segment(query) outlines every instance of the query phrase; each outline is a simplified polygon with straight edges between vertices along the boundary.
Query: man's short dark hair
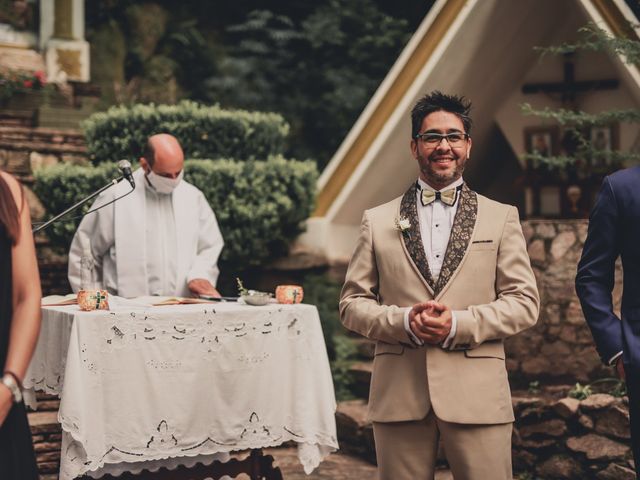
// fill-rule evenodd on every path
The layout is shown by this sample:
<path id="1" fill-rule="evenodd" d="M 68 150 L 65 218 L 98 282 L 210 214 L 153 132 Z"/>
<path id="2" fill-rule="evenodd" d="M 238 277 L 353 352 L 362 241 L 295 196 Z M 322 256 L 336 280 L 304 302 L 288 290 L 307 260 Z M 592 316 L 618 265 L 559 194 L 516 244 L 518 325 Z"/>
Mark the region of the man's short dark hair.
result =
<path id="1" fill-rule="evenodd" d="M 151 143 L 151 138 L 150 136 L 147 140 L 144 152 L 143 153 L 143 158 L 145 158 L 150 167 L 154 167 L 153 166 L 155 159 L 155 148 L 152 142 Z"/>
<path id="2" fill-rule="evenodd" d="M 454 114 L 462 121 L 465 133 L 471 134 L 472 121 L 469 115 L 471 107 L 471 102 L 461 96 L 445 94 L 439 91 L 434 91 L 423 97 L 416 103 L 411 112 L 412 128 L 412 138 L 415 138 L 420 132 L 424 118 L 433 112 L 442 111 L 448 112 Z"/>

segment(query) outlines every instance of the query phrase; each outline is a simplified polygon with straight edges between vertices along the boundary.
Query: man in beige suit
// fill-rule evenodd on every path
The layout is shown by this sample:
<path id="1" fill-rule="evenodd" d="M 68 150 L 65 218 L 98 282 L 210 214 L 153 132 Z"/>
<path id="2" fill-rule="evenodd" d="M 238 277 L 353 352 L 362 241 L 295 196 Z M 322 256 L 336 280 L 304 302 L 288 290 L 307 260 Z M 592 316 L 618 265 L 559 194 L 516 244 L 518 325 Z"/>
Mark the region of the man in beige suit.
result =
<path id="1" fill-rule="evenodd" d="M 373 423 L 380 480 L 433 480 L 438 439 L 442 440 L 455 480 L 511 480 L 511 438 L 513 415 L 502 340 L 535 324 L 539 309 L 539 298 L 516 208 L 495 202 L 474 192 L 463 182 L 462 174 L 471 149 L 469 103 L 462 98 L 435 92 L 420 99 L 413 109 L 411 151 L 420 168 L 419 178 L 401 198 L 364 212 L 360 236 L 347 272 L 340 303 L 341 321 L 348 328 L 376 341 L 368 411 Z"/>

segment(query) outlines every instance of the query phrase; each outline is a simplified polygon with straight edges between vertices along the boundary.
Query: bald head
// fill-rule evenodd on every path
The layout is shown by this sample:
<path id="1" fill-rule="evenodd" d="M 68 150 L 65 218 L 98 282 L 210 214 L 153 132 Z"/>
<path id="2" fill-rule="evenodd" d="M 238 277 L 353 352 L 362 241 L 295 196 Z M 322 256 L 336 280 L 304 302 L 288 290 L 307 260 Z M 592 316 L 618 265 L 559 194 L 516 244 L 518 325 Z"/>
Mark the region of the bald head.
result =
<path id="1" fill-rule="evenodd" d="M 140 160 L 141 165 L 147 173 L 151 170 L 158 175 L 169 178 L 176 178 L 182 170 L 184 165 L 184 155 L 181 147 L 178 141 L 174 136 L 164 133 L 152 135 L 148 140 L 144 155 Z"/>

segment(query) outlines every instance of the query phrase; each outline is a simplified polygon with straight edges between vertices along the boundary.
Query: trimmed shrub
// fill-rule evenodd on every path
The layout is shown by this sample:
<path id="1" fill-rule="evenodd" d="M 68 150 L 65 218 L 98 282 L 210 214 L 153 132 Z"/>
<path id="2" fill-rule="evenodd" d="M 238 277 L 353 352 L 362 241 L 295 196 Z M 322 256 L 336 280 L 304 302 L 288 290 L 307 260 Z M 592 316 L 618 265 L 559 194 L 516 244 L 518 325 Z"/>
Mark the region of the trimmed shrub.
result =
<path id="1" fill-rule="evenodd" d="M 276 156 L 264 161 L 235 162 L 231 160 L 205 161 L 189 161 L 185 168 L 185 178 L 202 190 L 217 216 L 225 241 L 222 260 L 243 268 L 263 265 L 266 261 L 286 254 L 290 243 L 303 231 L 303 223 L 312 213 L 317 177 L 317 168 L 314 162 L 289 160 Z"/>
<path id="2" fill-rule="evenodd" d="M 33 190 L 47 210 L 46 220 L 63 211 L 100 188 L 114 178 L 120 175 L 117 166 L 113 163 L 92 167 L 63 163 L 42 168 L 33 171 L 35 180 Z M 72 238 L 76 231 L 82 215 L 90 209 L 93 201 L 90 201 L 81 208 L 61 220 L 49 226 L 45 231 L 53 247 L 68 252 Z"/>
<path id="3" fill-rule="evenodd" d="M 339 305 L 342 283 L 335 280 L 326 274 L 315 273 L 311 273 L 304 276 L 302 283 L 304 290 L 304 296 L 303 301 L 316 306 L 321 320 L 323 332 L 329 358 L 332 362 L 336 360 L 336 348 L 334 338 L 338 335 L 344 335 L 345 331 L 341 324 L 338 305 Z"/>
<path id="4" fill-rule="evenodd" d="M 303 222 L 312 213 L 315 188 L 318 175 L 316 165 L 311 161 L 288 160 L 278 156 L 273 156 L 264 161 L 239 162 L 231 160 L 190 160 L 185 163 L 185 179 L 201 189 L 215 213 L 225 241 L 221 259 L 228 269 L 235 270 L 259 266 L 276 257 L 287 253 L 290 242 L 303 231 Z M 113 163 L 90 167 L 62 164 L 35 171 L 34 191 L 46 206 L 50 216 L 66 208 L 119 175 Z M 53 245 L 66 252 L 79 222 L 77 218 L 51 226 L 47 232 Z"/>
<path id="5" fill-rule="evenodd" d="M 217 105 L 206 106 L 190 101 L 183 101 L 176 105 L 153 105 L 115 106 L 106 111 L 94 114 L 82 124 L 87 143 L 90 160 L 95 164 L 123 159 L 136 160 L 142 155 L 149 136 L 156 133 L 169 133 L 175 136 L 180 142 L 186 158 L 196 159 L 231 158 L 238 160 L 253 160 L 283 153 L 289 126 L 281 115 L 274 113 L 252 112 L 241 110 L 225 110 Z"/>

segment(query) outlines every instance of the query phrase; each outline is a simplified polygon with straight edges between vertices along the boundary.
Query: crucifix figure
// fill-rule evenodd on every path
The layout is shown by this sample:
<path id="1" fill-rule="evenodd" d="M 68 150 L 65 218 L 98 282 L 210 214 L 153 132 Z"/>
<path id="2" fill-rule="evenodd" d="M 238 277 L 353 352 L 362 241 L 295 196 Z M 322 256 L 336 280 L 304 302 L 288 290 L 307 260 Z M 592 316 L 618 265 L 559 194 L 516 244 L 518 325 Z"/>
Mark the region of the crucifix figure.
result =
<path id="1" fill-rule="evenodd" d="M 619 79 L 609 79 L 578 81 L 575 80 L 575 66 L 574 61 L 575 53 L 564 53 L 564 77 L 562 82 L 544 83 L 534 83 L 522 85 L 522 94 L 546 93 L 549 94 L 560 94 L 563 107 L 570 110 L 578 111 L 577 98 L 579 94 L 597 90 L 610 90 L 618 88 L 619 84 Z"/>
<path id="2" fill-rule="evenodd" d="M 527 214 L 535 216 L 548 216 L 568 218 L 584 218 L 589 211 L 591 194 L 596 185 L 587 181 L 581 180 L 576 164 L 566 166 L 563 173 L 564 177 L 560 180 L 550 172 L 532 172 L 530 165 L 526 168 L 531 175 L 529 187 L 530 202 L 527 207 Z M 575 80 L 575 52 L 564 53 L 564 77 L 561 82 L 543 83 L 532 83 L 523 85 L 521 90 L 523 94 L 543 93 L 560 100 L 564 109 L 578 112 L 578 97 L 592 91 L 611 90 L 618 88 L 620 81 L 616 79 L 606 79 L 579 81 Z M 566 128 L 560 137 L 560 153 L 573 157 L 579 148 L 581 133 L 571 128 Z M 589 158 L 580 158 L 579 162 L 589 161 Z M 543 209 L 543 199 L 546 195 L 546 203 Z M 559 152 L 549 152 L 554 155 Z M 541 148 L 534 148 L 539 152 Z"/>

